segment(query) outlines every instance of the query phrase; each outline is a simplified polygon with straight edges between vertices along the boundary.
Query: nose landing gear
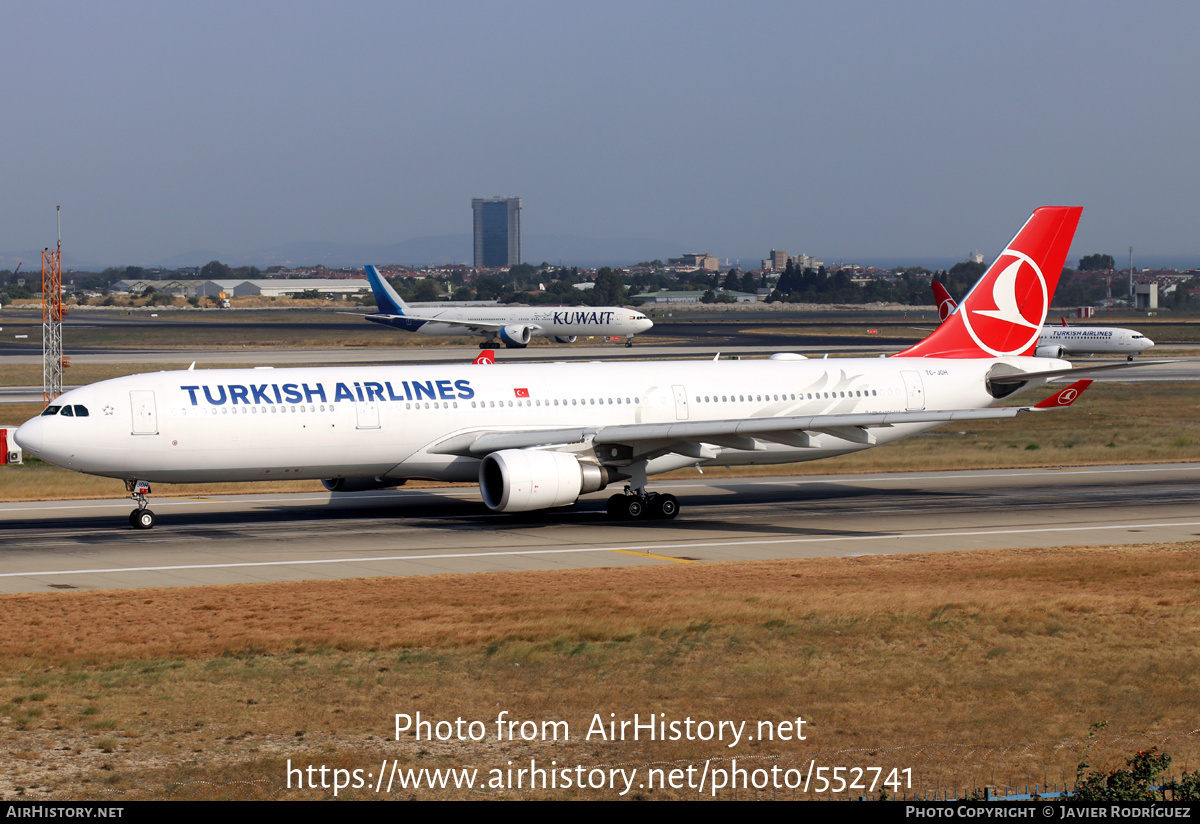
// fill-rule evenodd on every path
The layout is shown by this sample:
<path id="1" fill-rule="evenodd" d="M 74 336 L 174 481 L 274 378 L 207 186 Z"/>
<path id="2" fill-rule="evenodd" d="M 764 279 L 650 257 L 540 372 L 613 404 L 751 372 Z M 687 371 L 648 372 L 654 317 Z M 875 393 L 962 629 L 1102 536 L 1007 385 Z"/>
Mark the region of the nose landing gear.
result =
<path id="1" fill-rule="evenodd" d="M 125 481 L 126 490 L 131 493 L 130 497 L 138 504 L 138 508 L 132 511 L 129 516 L 129 523 L 133 528 L 146 530 L 153 528 L 156 522 L 156 516 L 148 507 L 148 500 L 147 496 L 151 491 L 148 482 L 137 480 Z"/>

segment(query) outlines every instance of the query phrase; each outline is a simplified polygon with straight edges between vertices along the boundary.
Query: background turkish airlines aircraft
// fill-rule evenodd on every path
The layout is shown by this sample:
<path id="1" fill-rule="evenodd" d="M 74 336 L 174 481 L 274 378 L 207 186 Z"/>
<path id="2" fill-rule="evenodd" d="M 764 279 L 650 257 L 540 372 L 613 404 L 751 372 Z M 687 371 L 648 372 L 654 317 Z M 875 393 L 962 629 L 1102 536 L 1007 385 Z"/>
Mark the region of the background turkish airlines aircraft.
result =
<path id="1" fill-rule="evenodd" d="M 580 335 L 625 336 L 629 346 L 633 336 L 652 328 L 653 322 L 639 311 L 620 307 L 495 307 L 428 309 L 412 310 L 379 273 L 375 266 L 365 266 L 380 313 L 365 316 L 367 320 L 412 332 L 433 335 L 462 335 L 467 332 L 483 335 L 488 338 L 479 348 L 490 348 L 497 345 L 497 338 L 509 348 L 524 348 L 534 336 L 551 337 L 560 343 L 571 343 Z"/>
<path id="2" fill-rule="evenodd" d="M 1059 358 L 1069 355 L 1092 354 L 1112 354 L 1125 355 L 1129 359 L 1152 348 L 1154 343 L 1144 335 L 1130 329 L 1087 326 L 1068 326 L 1064 320 L 1061 326 L 1042 326 L 1035 351 L 1037 357 Z M 956 310 L 957 304 L 942 283 L 934 281 L 932 287 L 940 318 L 943 322 Z"/>
<path id="3" fill-rule="evenodd" d="M 1076 371 L 1065 361 L 1030 357 L 1081 211 L 1077 208 L 1050 207 L 1037 210 L 952 316 L 923 341 L 891 358 L 808 360 L 798 354 L 778 354 L 767 360 L 535 364 L 480 369 L 474 365 L 388 366 L 163 372 L 108 380 L 67 392 L 15 433 L 21 447 L 48 462 L 86 473 L 123 479 L 140 507 L 130 514 L 130 524 L 147 529 L 156 519 L 145 503 L 149 483 L 320 478 L 330 490 L 394 486 L 412 478 L 479 482 L 484 503 L 497 512 L 520 512 L 572 504 L 580 495 L 626 481 L 626 491 L 609 499 L 609 513 L 618 517 L 674 517 L 679 509 L 674 496 L 647 491 L 647 477 L 691 465 L 775 464 L 819 459 L 896 441 L 951 421 L 1006 417 L 1070 404 L 1089 381 L 1079 381 L 1033 407 L 988 408 L 997 399 Z"/>

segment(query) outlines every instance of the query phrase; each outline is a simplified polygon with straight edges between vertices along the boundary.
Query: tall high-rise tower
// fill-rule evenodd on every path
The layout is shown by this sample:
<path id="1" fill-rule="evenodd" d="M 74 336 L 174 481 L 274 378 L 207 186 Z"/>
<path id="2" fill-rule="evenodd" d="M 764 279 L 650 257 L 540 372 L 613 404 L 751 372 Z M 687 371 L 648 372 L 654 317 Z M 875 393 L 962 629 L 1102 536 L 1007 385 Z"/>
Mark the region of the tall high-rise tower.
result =
<path id="1" fill-rule="evenodd" d="M 489 268 L 515 265 L 522 262 L 520 220 L 521 198 L 497 198 L 476 198 L 472 200 L 474 232 L 474 266 Z"/>

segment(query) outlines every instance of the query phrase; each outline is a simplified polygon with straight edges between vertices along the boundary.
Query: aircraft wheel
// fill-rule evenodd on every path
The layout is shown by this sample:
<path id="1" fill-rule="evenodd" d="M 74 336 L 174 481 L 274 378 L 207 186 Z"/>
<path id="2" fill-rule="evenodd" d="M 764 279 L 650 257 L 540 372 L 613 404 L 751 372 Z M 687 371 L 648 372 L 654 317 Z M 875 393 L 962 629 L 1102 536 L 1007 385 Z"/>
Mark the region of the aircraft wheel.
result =
<path id="1" fill-rule="evenodd" d="M 155 515 L 150 509 L 143 509 L 141 510 L 136 510 L 130 515 L 131 522 L 135 528 L 146 530 L 153 528 L 157 519 Z"/>
<path id="2" fill-rule="evenodd" d="M 139 510 L 134 510 L 129 513 L 128 519 L 130 526 L 134 528 L 138 528 L 137 519 L 138 514 L 139 516 Z"/>
<path id="3" fill-rule="evenodd" d="M 624 515 L 629 519 L 634 520 L 639 519 L 645 516 L 647 508 L 644 501 L 640 498 L 636 496 L 628 496 L 623 503 Z"/>
<path id="4" fill-rule="evenodd" d="M 624 516 L 624 504 L 626 496 L 621 494 L 616 494 L 609 498 L 606 505 L 606 511 L 609 516 L 613 518 L 618 518 Z"/>
<path id="5" fill-rule="evenodd" d="M 654 499 L 651 504 L 652 517 L 663 519 L 673 519 L 677 516 L 679 509 L 679 505 L 675 496 L 668 494 L 661 494 Z"/>

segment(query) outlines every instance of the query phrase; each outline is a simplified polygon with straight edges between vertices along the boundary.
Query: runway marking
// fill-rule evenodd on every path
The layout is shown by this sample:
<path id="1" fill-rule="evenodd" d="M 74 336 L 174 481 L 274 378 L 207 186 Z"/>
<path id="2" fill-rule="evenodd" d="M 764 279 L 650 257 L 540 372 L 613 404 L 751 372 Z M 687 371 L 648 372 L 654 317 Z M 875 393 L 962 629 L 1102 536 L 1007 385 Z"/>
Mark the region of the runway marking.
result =
<path id="1" fill-rule="evenodd" d="M 1186 466 L 1168 465 L 1139 468 L 1120 468 L 1098 469 L 1065 466 L 1061 468 L 1030 471 L 981 470 L 976 472 L 955 475 L 932 473 L 927 474 L 899 473 L 895 475 L 865 476 L 838 476 L 820 479 L 787 481 L 743 481 L 742 483 L 753 485 L 798 485 L 806 483 L 841 483 L 867 481 L 871 482 L 917 480 L 944 480 L 995 477 L 1003 478 L 1069 474 L 1073 475 L 1092 474 L 1126 474 L 1140 472 L 1195 471 L 1196 466 L 1192 464 Z M 712 485 L 720 485 L 719 479 Z"/>
<path id="2" fill-rule="evenodd" d="M 654 485 L 661 488 L 725 487 L 749 485 L 790 486 L 837 483 L 841 484 L 889 482 L 897 483 L 915 480 L 951 480 L 996 477 L 1028 477 L 1046 475 L 1116 474 L 1197 471 L 1197 465 L 1164 464 L 1137 468 L 1116 467 L 1100 469 L 1083 467 L 1067 467 L 1029 471 L 983 470 L 953 475 L 934 473 L 897 473 L 893 475 L 856 476 L 809 476 L 772 480 L 757 480 L 748 478 L 708 479 L 665 481 Z M 334 503 L 361 500 L 386 500 L 392 497 L 431 495 L 469 499 L 478 495 L 477 490 L 459 487 L 431 488 L 425 489 L 397 489 L 386 495 L 340 493 L 335 499 L 326 493 L 272 493 L 271 497 L 237 498 L 231 495 L 208 498 L 193 496 L 154 499 L 153 507 L 186 506 L 201 503 L 246 504 L 276 504 L 294 502 Z M 0 502 L 0 512 L 40 512 L 77 509 L 104 509 L 130 506 L 129 499 L 115 499 L 108 502 L 82 502 L 78 503 L 38 502 L 43 506 L 15 506 Z"/>
<path id="3" fill-rule="evenodd" d="M 681 558 L 661 555 L 645 552 L 639 552 L 627 549 L 613 550 L 615 552 L 641 557 L 649 558 L 679 563 L 697 563 L 694 559 Z"/>
<path id="4" fill-rule="evenodd" d="M 276 493 L 271 498 L 235 498 L 231 496 L 224 496 L 207 499 L 193 496 L 153 499 L 153 508 L 176 505 L 186 506 L 201 503 L 248 504 L 259 503 L 275 504 L 293 502 L 334 503 L 353 500 L 385 500 L 393 496 L 341 494 L 338 498 L 330 498 L 327 493 Z M 48 504 L 41 506 L 9 506 L 0 502 L 0 512 L 43 512 L 59 510 L 124 508 L 131 505 L 129 499 L 117 499 L 107 502 L 77 503 L 41 502 L 26 502 Z M 477 495 L 477 491 L 451 487 L 407 490 L 394 490 L 395 497 L 425 494 L 434 494 L 439 496 L 458 497 Z"/>
<path id="5" fill-rule="evenodd" d="M 1124 530 L 1169 527 L 1200 527 L 1198 521 L 1128 524 L 1122 525 L 985 530 L 951 532 L 897 533 L 870 535 L 699 542 L 671 544 L 636 545 L 624 547 L 595 547 L 564 549 L 528 550 L 343 558 L 166 566 L 17 572 L 0 573 L 0 578 L 50 576 L 76 574 L 107 574 L 127 572 L 170 571 L 316 565 L 343 563 L 377 563 L 385 561 L 433 561 L 451 559 L 586 553 L 593 552 L 616 552 L 630 554 L 652 550 L 673 550 L 703 548 L 846 542 L 860 541 L 1032 534 Z"/>

